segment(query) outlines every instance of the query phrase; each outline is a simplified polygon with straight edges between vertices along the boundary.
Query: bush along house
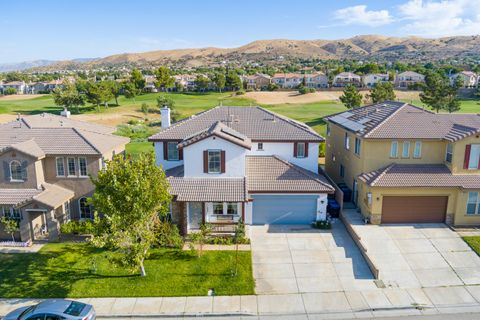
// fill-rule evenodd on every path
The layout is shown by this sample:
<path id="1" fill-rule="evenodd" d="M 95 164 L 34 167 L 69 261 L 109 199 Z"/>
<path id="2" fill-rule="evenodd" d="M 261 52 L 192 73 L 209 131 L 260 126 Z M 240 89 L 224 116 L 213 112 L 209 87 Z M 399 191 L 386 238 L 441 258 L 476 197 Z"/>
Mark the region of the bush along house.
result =
<path id="1" fill-rule="evenodd" d="M 109 160 L 116 154 L 123 153 L 130 139 L 113 135 L 114 128 L 69 119 L 69 111 L 64 111 L 61 116 L 43 113 L 38 115 L 20 117 L 15 121 L 0 125 L 0 162 L 2 166 L 0 173 L 0 215 L 19 220 L 20 232 L 15 233 L 15 238 L 24 242 L 35 240 L 54 240 L 58 238 L 60 225 L 70 220 L 93 219 L 93 211 L 86 201 L 93 194 L 94 187 L 90 180 L 90 175 L 95 175 L 105 164 L 105 160 Z M 12 239 L 0 223 L 0 240 Z"/>
<path id="2" fill-rule="evenodd" d="M 165 170 L 171 186 L 171 192 L 174 197 L 172 204 L 171 213 L 173 221 L 179 225 L 184 234 L 197 229 L 204 223 L 211 223 L 217 232 L 231 232 L 233 226 L 240 220 L 247 224 L 308 224 L 316 220 L 325 220 L 328 194 L 334 193 L 334 189 L 323 175 L 318 174 L 318 164 L 319 144 L 325 140 L 306 125 L 278 115 L 259 107 L 236 107 L 220 106 L 195 115 L 170 125 L 170 110 L 165 107 L 161 109 L 162 130 L 148 139 L 154 143 L 157 164 Z"/>

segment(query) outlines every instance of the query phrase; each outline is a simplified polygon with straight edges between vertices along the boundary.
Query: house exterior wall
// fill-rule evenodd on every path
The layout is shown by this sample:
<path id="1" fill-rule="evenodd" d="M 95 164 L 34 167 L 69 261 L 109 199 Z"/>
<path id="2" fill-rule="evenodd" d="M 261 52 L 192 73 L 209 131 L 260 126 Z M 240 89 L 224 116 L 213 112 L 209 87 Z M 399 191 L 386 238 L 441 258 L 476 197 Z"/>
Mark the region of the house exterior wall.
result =
<path id="1" fill-rule="evenodd" d="M 256 141 L 252 142 L 252 146 L 251 150 L 247 150 L 247 155 L 275 155 L 289 162 L 304 168 L 310 171 L 317 173 L 318 169 L 319 143 L 308 142 L 308 157 L 302 158 L 298 158 L 294 157 L 294 142 L 263 142 L 263 150 L 258 150 L 258 143 L 262 141 Z"/>
<path id="2" fill-rule="evenodd" d="M 2 166 L 0 170 L 0 188 L 13 189 L 22 188 L 33 189 L 37 188 L 38 184 L 42 182 L 37 181 L 36 167 L 38 166 L 33 158 L 20 152 L 16 151 L 9 151 L 0 155 L 0 162 Z M 27 177 L 26 181 L 20 182 L 11 182 L 9 178 L 10 162 L 16 160 L 22 164 L 26 163 Z"/>
<path id="3" fill-rule="evenodd" d="M 187 146 L 183 149 L 184 165 L 184 177 L 209 177 L 213 178 L 218 177 L 245 177 L 245 156 L 248 150 L 244 148 L 220 138 L 213 136 Z M 221 150 L 225 151 L 226 163 L 225 173 L 215 174 L 204 173 L 203 154 L 204 150 Z"/>
<path id="4" fill-rule="evenodd" d="M 477 134 L 455 142 L 453 145 L 453 155 L 451 164 L 446 163 L 454 174 L 473 174 L 477 175 L 480 174 L 480 169 L 464 169 L 464 165 L 466 145 L 473 144 L 480 144 L 480 135 Z M 444 155 L 446 151 L 444 148 Z M 446 143 L 444 147 L 446 148 Z"/>
<path id="5" fill-rule="evenodd" d="M 163 154 L 163 142 L 154 142 L 154 147 L 156 158 L 156 163 L 157 165 L 162 167 L 164 171 L 184 164 L 184 160 L 173 161 L 165 160 Z"/>

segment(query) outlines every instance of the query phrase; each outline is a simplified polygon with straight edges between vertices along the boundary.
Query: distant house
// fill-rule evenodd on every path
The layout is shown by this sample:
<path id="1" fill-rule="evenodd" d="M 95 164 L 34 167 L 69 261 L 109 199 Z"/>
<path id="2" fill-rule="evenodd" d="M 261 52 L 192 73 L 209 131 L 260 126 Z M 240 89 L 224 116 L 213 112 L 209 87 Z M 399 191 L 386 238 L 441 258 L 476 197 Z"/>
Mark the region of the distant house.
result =
<path id="1" fill-rule="evenodd" d="M 30 85 L 29 88 L 30 93 L 35 94 L 40 93 L 51 92 L 57 88 L 61 88 L 63 87 L 64 79 L 59 79 L 57 80 L 47 81 L 37 82 Z"/>
<path id="2" fill-rule="evenodd" d="M 182 85 L 184 89 L 188 91 L 195 90 L 196 86 L 196 75 L 184 74 L 179 74 L 181 75 L 176 75 L 174 76 L 175 80 L 175 84 L 178 85 L 178 84 Z"/>
<path id="3" fill-rule="evenodd" d="M 362 79 L 363 85 L 370 88 L 375 86 L 378 83 L 388 82 L 389 80 L 389 75 L 387 74 L 368 74 L 362 77 Z"/>
<path id="4" fill-rule="evenodd" d="M 412 86 L 425 83 L 425 76 L 416 72 L 410 71 L 407 71 L 400 73 L 396 76 L 395 81 L 395 86 L 398 88 L 406 89 Z"/>
<path id="5" fill-rule="evenodd" d="M 15 89 L 17 94 L 25 94 L 29 93 L 29 89 L 30 87 L 23 81 L 11 81 L 13 82 L 8 82 L 0 84 L 0 92 L 3 94 L 8 88 L 12 88 Z"/>
<path id="6" fill-rule="evenodd" d="M 152 75 L 148 75 L 144 76 L 144 78 L 145 82 L 144 91 L 149 92 L 158 92 L 158 91 L 155 84 L 156 82 L 156 77 Z"/>
<path id="7" fill-rule="evenodd" d="M 293 89 L 297 87 L 302 84 L 303 79 L 303 75 L 302 74 L 292 73 L 276 73 L 272 78 L 272 83 L 276 84 L 279 87 L 285 89 Z"/>
<path id="8" fill-rule="evenodd" d="M 349 84 L 356 85 L 354 86 L 361 87 L 362 85 L 362 80 L 360 76 L 355 74 L 351 72 L 342 72 L 335 76 L 333 82 L 333 86 L 336 87 L 343 87 Z"/>
<path id="9" fill-rule="evenodd" d="M 451 75 L 450 78 L 451 84 L 453 85 L 456 78 L 460 78 L 462 81 L 462 87 L 465 88 L 473 88 L 477 87 L 479 79 L 479 75 L 471 71 L 462 71 L 462 72 L 455 74 Z"/>
<path id="10" fill-rule="evenodd" d="M 244 76 L 242 77 L 242 81 L 247 84 L 247 89 L 252 89 L 256 90 L 263 89 L 267 88 L 271 82 L 271 78 L 270 76 L 265 74 L 257 73 L 258 74 Z"/>
<path id="11" fill-rule="evenodd" d="M 320 88 L 328 88 L 328 78 L 324 73 L 318 72 L 316 73 L 310 74 L 306 74 L 304 75 L 305 79 L 305 85 L 308 87 L 317 89 Z"/>

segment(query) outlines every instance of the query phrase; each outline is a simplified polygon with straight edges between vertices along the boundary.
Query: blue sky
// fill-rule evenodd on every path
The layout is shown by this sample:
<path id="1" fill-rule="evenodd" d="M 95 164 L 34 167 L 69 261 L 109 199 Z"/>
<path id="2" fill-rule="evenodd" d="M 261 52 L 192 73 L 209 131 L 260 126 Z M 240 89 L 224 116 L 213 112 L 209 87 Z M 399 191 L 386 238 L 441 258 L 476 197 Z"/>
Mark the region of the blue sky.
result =
<path id="1" fill-rule="evenodd" d="M 96 0 L 59 1 L 47 0 L 42 1 L 24 0 L 20 1 L 3 1 L 0 10 L 0 26 L 2 33 L 0 44 L 0 63 L 14 62 L 38 59 L 49 59 L 53 60 L 105 56 L 118 53 L 207 46 L 236 47 L 254 40 L 282 38 L 295 39 L 335 39 L 364 34 L 380 34 L 390 36 L 405 36 L 412 35 L 428 37 L 480 34 L 480 0 L 394 0 L 380 1 L 366 0 L 362 1 L 286 0 L 256 0 L 228 1 L 212 0 L 152 1 Z"/>

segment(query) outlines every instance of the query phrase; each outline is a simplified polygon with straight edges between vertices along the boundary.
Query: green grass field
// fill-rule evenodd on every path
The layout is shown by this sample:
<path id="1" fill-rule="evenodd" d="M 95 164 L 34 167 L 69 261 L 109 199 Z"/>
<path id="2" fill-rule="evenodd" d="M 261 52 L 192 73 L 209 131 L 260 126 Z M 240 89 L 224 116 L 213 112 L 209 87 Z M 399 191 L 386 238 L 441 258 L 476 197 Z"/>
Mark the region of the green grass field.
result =
<path id="1" fill-rule="evenodd" d="M 251 255 L 249 251 L 239 252 L 238 274 L 234 277 L 235 261 L 235 251 L 207 251 L 199 258 L 188 251 L 159 249 L 153 249 L 145 264 L 147 276 L 142 277 L 111 264 L 107 258 L 112 253 L 94 248 L 87 244 L 53 243 L 44 246 L 38 253 L 2 254 L 0 269 L 0 298 L 55 298 L 68 297 L 72 298 L 87 297 L 137 297 L 160 296 L 205 296 L 209 288 L 214 288 L 216 295 L 241 295 L 254 294 L 254 282 L 252 274 Z"/>
<path id="2" fill-rule="evenodd" d="M 463 239 L 479 256 L 480 254 L 480 236 L 466 236 L 468 237 L 463 237 Z"/>

